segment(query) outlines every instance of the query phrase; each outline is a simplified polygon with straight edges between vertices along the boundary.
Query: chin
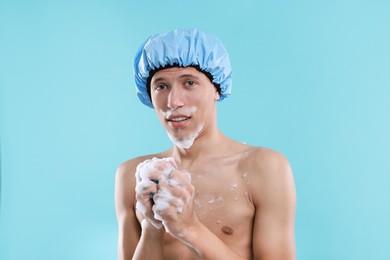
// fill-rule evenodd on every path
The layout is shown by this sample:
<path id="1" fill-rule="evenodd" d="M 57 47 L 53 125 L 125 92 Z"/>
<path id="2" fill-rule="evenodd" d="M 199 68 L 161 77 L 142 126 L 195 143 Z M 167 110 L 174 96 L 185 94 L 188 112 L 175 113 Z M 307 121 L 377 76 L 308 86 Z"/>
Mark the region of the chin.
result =
<path id="1" fill-rule="evenodd" d="M 188 149 L 191 147 L 203 128 L 203 125 L 200 125 L 197 130 L 185 136 L 180 136 L 174 135 L 167 131 L 168 136 L 173 143 L 180 148 L 184 149 Z"/>

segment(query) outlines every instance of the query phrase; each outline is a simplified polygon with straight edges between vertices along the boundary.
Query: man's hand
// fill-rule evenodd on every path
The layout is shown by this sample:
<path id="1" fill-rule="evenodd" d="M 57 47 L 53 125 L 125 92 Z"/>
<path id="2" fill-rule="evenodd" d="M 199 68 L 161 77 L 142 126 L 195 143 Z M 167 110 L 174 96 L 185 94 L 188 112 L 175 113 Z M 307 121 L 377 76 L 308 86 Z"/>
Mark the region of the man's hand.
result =
<path id="1" fill-rule="evenodd" d="M 137 184 L 135 189 L 137 202 L 136 203 L 136 209 L 141 212 L 146 219 L 156 228 L 160 229 L 162 226 L 162 222 L 154 217 L 155 214 L 152 209 L 154 202 L 153 198 L 158 191 L 158 183 L 165 179 L 167 175 L 176 168 L 175 162 L 170 158 L 161 159 L 153 158 L 143 162 L 137 166 L 136 174 Z"/>
<path id="2" fill-rule="evenodd" d="M 185 171 L 173 170 L 166 177 L 159 180 L 158 191 L 153 198 L 155 203 L 152 209 L 155 214 L 154 218 L 162 221 L 166 231 L 170 233 L 173 236 L 180 240 L 185 237 L 188 228 L 199 222 L 198 221 L 194 209 L 194 196 L 195 190 L 191 182 L 191 175 Z"/>

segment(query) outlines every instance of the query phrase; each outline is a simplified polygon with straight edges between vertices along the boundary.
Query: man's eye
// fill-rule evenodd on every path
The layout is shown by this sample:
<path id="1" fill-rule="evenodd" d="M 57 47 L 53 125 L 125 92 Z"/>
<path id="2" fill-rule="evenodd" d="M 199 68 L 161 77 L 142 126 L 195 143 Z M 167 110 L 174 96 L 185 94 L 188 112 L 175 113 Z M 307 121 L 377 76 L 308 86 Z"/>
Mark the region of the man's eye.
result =
<path id="1" fill-rule="evenodd" d="M 197 83 L 194 81 L 191 80 L 187 81 L 185 85 L 189 87 L 191 87 L 195 85 Z"/>
<path id="2" fill-rule="evenodd" d="M 158 91 L 162 90 L 166 88 L 166 85 L 161 85 L 163 84 L 155 86 L 155 90 L 159 90 Z"/>

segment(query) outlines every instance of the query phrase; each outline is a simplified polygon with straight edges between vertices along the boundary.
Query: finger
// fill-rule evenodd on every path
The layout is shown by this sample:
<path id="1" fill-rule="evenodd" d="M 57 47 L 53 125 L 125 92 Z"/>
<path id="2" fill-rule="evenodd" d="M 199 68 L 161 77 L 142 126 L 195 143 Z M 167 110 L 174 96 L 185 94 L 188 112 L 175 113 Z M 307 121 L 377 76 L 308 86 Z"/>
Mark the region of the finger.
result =
<path id="1" fill-rule="evenodd" d="M 173 170 L 170 174 L 169 178 L 170 177 L 172 179 L 176 179 L 181 185 L 186 186 L 190 185 L 191 183 L 191 174 L 189 172 L 185 171 Z"/>
<path id="2" fill-rule="evenodd" d="M 159 172 L 159 173 L 164 175 L 168 175 L 171 170 L 175 168 L 170 162 L 163 159 L 159 159 L 161 160 L 153 160 L 146 163 L 141 167 L 137 168 L 137 171 L 140 178 L 148 178 L 151 173 L 154 172 Z"/>
<path id="3" fill-rule="evenodd" d="M 162 226 L 162 222 L 154 218 L 155 213 L 153 212 L 152 207 L 154 204 L 152 200 L 148 197 L 144 197 L 140 199 L 137 198 L 136 205 L 136 210 L 140 212 L 153 226 L 157 228 L 161 228 Z"/>
<path id="4" fill-rule="evenodd" d="M 169 179 L 163 179 L 165 180 L 161 180 L 158 185 L 158 190 L 164 190 L 166 191 L 177 200 L 180 199 L 188 193 L 185 188 L 186 187 L 179 185 L 181 184 L 176 185 L 172 185 L 172 182 L 176 182 L 176 180 Z M 158 196 L 158 194 L 155 195 Z"/>
<path id="5" fill-rule="evenodd" d="M 145 173 L 143 173 L 142 176 L 138 182 L 141 181 L 146 180 L 150 180 L 156 182 L 154 183 L 158 183 L 159 180 L 166 177 L 164 175 L 161 171 L 155 170 Z"/>
<path id="6" fill-rule="evenodd" d="M 166 176 L 168 176 L 171 171 L 177 168 L 176 167 L 176 166 L 172 164 L 172 163 L 168 161 L 162 160 L 157 163 L 155 168 L 156 170 L 161 172 Z"/>
<path id="7" fill-rule="evenodd" d="M 137 195 L 146 196 L 150 194 L 151 193 L 156 193 L 157 191 L 157 185 L 152 181 L 148 179 L 144 180 L 141 180 L 143 181 L 137 183 L 135 189 Z"/>
<path id="8" fill-rule="evenodd" d="M 160 188 L 156 194 L 154 195 L 153 199 L 156 205 L 160 203 L 159 207 L 164 209 L 172 205 L 172 206 L 176 206 L 178 199 L 177 197 L 173 196 L 171 192 L 167 189 L 163 188 Z"/>
<path id="9" fill-rule="evenodd" d="M 171 195 L 170 192 L 165 189 L 160 189 L 159 191 L 154 197 L 155 204 L 153 205 L 152 210 L 154 213 L 154 217 L 157 219 L 162 220 L 166 218 L 168 216 L 173 216 L 174 214 L 181 213 L 183 210 L 183 202 L 179 199 Z"/>
<path id="10" fill-rule="evenodd" d="M 166 189 L 174 196 L 181 199 L 184 198 L 187 200 L 192 197 L 194 196 L 194 192 L 195 190 L 192 184 L 191 184 L 186 176 L 182 174 L 175 171 L 173 171 L 171 175 L 171 178 L 165 180 L 161 180 L 158 186 L 159 190 L 162 186 Z"/>

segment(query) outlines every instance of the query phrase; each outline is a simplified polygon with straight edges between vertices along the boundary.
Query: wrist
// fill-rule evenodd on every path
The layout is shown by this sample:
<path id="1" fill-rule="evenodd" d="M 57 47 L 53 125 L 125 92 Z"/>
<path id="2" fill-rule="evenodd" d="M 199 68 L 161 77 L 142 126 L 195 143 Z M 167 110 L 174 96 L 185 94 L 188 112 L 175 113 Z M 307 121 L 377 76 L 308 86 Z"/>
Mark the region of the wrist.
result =
<path id="1" fill-rule="evenodd" d="M 146 219 L 143 219 L 141 223 L 142 231 L 141 235 L 144 237 L 146 237 L 149 239 L 159 240 L 163 240 L 164 234 L 165 234 L 165 230 L 163 226 L 161 228 L 157 228 Z"/>
<path id="2" fill-rule="evenodd" d="M 188 226 L 183 233 L 179 234 L 176 238 L 190 249 L 198 256 L 202 256 L 198 243 L 199 243 L 202 236 L 201 233 L 204 231 L 202 231 L 205 227 L 200 221 L 196 221 L 191 225 Z"/>
<path id="3" fill-rule="evenodd" d="M 188 225 L 187 225 L 185 229 L 181 232 L 179 234 L 178 233 L 176 238 L 186 243 L 192 243 L 193 241 L 197 241 L 198 237 L 199 237 L 199 233 L 202 229 L 203 228 L 203 224 L 199 221 L 197 220 Z"/>

